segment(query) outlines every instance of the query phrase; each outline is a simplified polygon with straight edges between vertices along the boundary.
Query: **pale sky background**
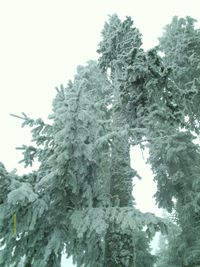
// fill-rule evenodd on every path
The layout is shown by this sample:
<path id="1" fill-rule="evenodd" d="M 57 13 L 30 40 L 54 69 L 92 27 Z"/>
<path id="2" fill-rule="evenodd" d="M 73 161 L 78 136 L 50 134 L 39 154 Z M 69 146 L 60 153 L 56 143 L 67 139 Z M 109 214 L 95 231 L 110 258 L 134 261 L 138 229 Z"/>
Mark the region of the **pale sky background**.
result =
<path id="1" fill-rule="evenodd" d="M 124 19 L 127 15 L 132 17 L 135 25 L 143 35 L 143 41 L 145 50 L 157 45 L 157 39 L 162 33 L 162 28 L 169 23 L 174 15 L 182 17 L 188 15 L 198 20 L 198 28 L 200 20 L 200 0 L 94 0 L 0 0 L 0 124 L 0 159 L 9 171 L 16 168 L 23 174 L 23 168 L 17 164 L 22 157 L 20 151 L 16 151 L 15 147 L 31 142 L 28 130 L 20 128 L 20 121 L 10 116 L 9 113 L 19 114 L 23 112 L 34 118 L 41 117 L 45 120 L 51 112 L 51 104 L 55 94 L 54 87 L 62 84 L 66 85 L 68 80 L 73 78 L 77 65 L 84 64 L 90 59 L 97 59 L 97 46 L 101 39 L 101 31 L 109 14 L 117 13 L 120 18 Z M 134 193 L 138 208 L 145 212 L 149 211 L 161 215 L 152 197 L 156 189 L 150 167 L 145 164 L 140 149 L 136 148 L 131 154 L 133 167 L 137 169 L 143 180 L 135 183 Z M 71 267 L 70 262 L 63 262 L 63 267 Z"/>

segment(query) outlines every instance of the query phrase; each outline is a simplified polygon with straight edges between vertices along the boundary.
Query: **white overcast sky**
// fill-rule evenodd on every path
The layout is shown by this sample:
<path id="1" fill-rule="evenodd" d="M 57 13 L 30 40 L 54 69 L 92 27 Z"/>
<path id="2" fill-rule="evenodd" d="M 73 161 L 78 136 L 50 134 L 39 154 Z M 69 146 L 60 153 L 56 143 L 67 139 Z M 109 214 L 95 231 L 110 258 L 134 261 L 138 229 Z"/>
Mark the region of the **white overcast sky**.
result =
<path id="1" fill-rule="evenodd" d="M 55 86 L 66 84 L 69 79 L 73 79 L 77 65 L 83 64 L 90 59 L 97 59 L 96 49 L 101 37 L 100 33 L 109 14 L 117 13 L 122 19 L 130 15 L 143 35 L 144 48 L 148 49 L 157 44 L 157 39 L 162 33 L 162 28 L 169 23 L 174 15 L 183 16 L 189 15 L 198 20 L 198 27 L 200 20 L 200 0 L 76 0 L 0 0 L 0 128 L 0 159 L 9 171 L 16 167 L 21 174 L 22 169 L 17 162 L 22 158 L 20 152 L 15 150 L 16 147 L 29 142 L 28 130 L 21 129 L 19 120 L 9 116 L 9 113 L 19 114 L 23 112 L 34 118 L 41 117 L 45 120 L 51 112 L 51 106 L 52 100 L 55 95 Z M 133 154 L 132 163 L 144 178 L 142 182 L 137 183 L 134 190 L 138 206 L 144 211 L 150 211 L 160 214 L 154 206 L 152 195 L 155 191 L 155 186 L 152 181 L 152 175 L 149 167 L 145 166 L 138 148 Z"/>

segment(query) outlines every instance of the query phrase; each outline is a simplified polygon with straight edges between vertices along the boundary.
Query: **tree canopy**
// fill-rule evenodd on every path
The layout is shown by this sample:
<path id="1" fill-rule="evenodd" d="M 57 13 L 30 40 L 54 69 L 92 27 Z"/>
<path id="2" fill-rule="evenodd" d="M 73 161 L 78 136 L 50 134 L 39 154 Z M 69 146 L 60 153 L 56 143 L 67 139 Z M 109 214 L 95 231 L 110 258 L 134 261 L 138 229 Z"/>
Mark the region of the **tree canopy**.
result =
<path id="1" fill-rule="evenodd" d="M 13 115 L 22 120 L 22 125 L 31 127 L 33 146 L 21 146 L 25 166 L 32 165 L 36 158 L 39 162 L 39 168 L 31 173 L 20 176 L 14 171 L 9 173 L 1 162 L 0 169 L 0 240 L 2 248 L 0 252 L 0 267 L 18 266 L 21 258 L 25 256 L 25 266 L 42 267 L 59 267 L 61 263 L 61 256 L 63 252 L 72 257 L 78 267 L 153 267 L 157 259 L 150 251 L 150 242 L 157 230 L 165 234 L 168 241 L 162 246 L 158 255 L 158 267 L 167 262 L 169 266 L 198 266 L 200 257 L 199 213 L 200 185 L 199 173 L 200 159 L 199 146 L 194 143 L 195 136 L 199 134 L 199 67 L 200 31 L 194 27 L 194 20 L 188 17 L 184 19 L 173 18 L 172 23 L 166 27 L 158 46 L 147 51 L 142 48 L 142 36 L 129 16 L 122 22 L 117 15 L 112 15 L 105 24 L 102 33 L 102 40 L 98 47 L 99 61 L 90 61 L 84 66 L 79 66 L 74 79 L 65 86 L 61 85 L 53 102 L 53 110 L 47 123 L 41 119 L 31 119 L 24 112 L 21 116 Z M 155 197 L 159 206 L 175 214 L 175 225 L 150 213 L 143 213 L 135 208 L 135 201 L 132 193 L 133 179 L 142 178 L 130 165 L 130 146 L 138 145 L 149 150 L 149 159 L 157 186 Z M 13 219 L 16 215 L 16 236 L 13 230 Z M 164 54 L 161 58 L 159 54 L 161 50 Z M 176 247 L 177 253 L 172 253 Z"/>

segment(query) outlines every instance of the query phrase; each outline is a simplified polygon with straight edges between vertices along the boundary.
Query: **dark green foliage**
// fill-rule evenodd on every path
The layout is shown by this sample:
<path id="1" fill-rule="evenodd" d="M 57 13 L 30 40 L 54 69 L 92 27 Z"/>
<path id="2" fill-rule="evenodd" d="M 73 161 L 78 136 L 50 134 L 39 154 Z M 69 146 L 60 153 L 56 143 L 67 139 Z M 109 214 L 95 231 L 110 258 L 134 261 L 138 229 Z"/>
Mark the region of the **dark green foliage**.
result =
<path id="1" fill-rule="evenodd" d="M 106 23 L 103 32 L 103 42 L 100 43 L 100 47 L 98 51 L 101 55 L 99 62 L 100 67 L 104 70 L 110 70 L 110 78 L 115 89 L 115 91 L 118 97 L 118 107 L 129 126 L 129 135 L 133 145 L 140 143 L 142 138 L 149 136 L 149 132 L 157 123 L 162 125 L 167 122 L 171 124 L 184 123 L 184 115 L 181 110 L 174 110 L 175 104 L 173 100 L 169 97 L 174 94 L 175 89 L 172 83 L 169 79 L 170 75 L 170 70 L 164 66 L 163 62 L 156 49 L 152 49 L 146 52 L 141 47 L 141 35 L 137 29 L 133 27 L 133 23 L 129 17 L 122 23 L 116 16 L 110 17 L 110 24 Z M 126 44 L 126 52 L 120 47 Z M 115 56 L 116 57 L 107 56 L 111 54 L 110 50 Z M 119 40 L 120 45 L 117 46 Z"/>
<path id="2" fill-rule="evenodd" d="M 170 79 L 172 80 L 173 84 L 176 89 L 174 93 L 169 97 L 173 98 L 174 103 L 177 110 L 182 110 L 187 118 L 188 122 L 186 125 L 186 127 L 199 133 L 199 129 L 200 111 L 199 107 L 200 95 L 200 52 L 200 30 L 195 28 L 195 20 L 190 17 L 182 18 L 174 17 L 171 23 L 165 27 L 163 35 L 160 39 L 159 49 L 164 53 L 164 64 L 171 69 Z"/>

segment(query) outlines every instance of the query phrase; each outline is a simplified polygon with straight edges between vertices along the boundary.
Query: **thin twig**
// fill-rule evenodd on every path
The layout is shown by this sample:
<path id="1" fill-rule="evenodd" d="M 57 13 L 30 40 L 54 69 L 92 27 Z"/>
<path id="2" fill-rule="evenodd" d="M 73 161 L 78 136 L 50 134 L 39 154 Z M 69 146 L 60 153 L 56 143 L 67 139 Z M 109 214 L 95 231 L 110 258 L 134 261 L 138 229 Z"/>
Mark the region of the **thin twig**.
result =
<path id="1" fill-rule="evenodd" d="M 24 120 L 25 118 L 22 117 L 14 114 L 10 113 L 11 116 Z"/>

